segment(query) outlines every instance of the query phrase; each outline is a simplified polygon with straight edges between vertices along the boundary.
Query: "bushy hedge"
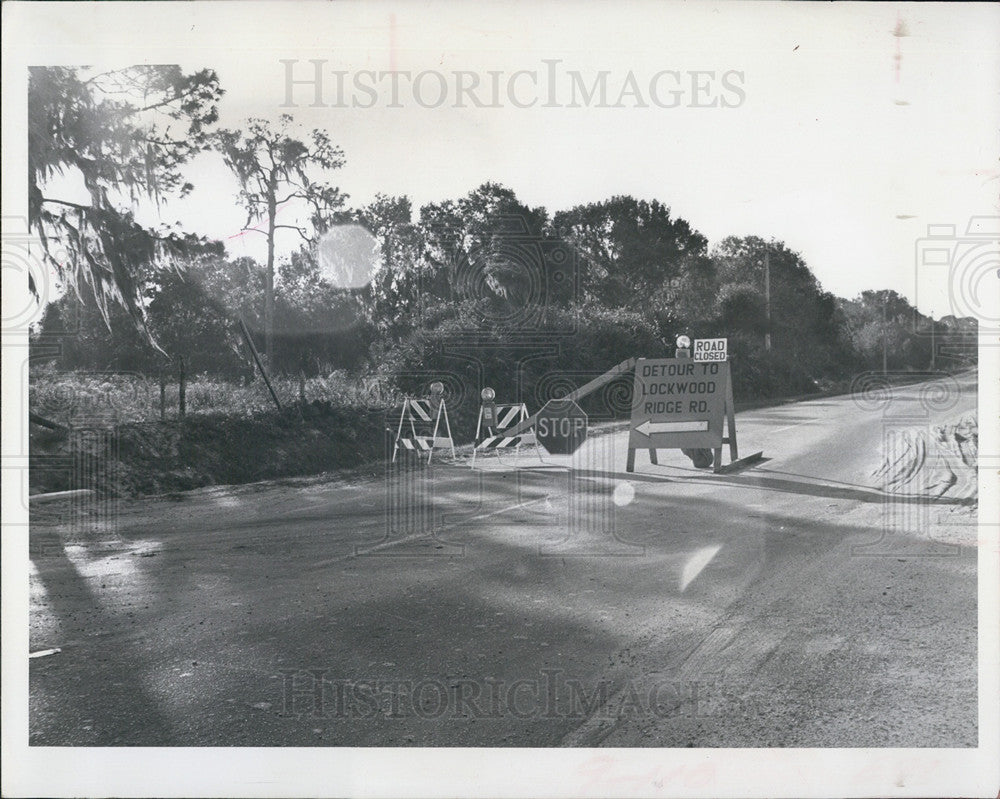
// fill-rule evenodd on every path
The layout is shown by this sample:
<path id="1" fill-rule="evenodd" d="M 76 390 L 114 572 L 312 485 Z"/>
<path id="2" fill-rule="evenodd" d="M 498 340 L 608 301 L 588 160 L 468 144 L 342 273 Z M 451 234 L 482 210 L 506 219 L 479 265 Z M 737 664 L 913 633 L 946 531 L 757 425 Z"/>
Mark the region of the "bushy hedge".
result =
<path id="1" fill-rule="evenodd" d="M 735 397 L 739 400 L 749 400 L 806 394 L 818 391 L 818 376 L 803 365 L 787 359 L 784 353 L 776 350 L 767 351 L 762 342 L 749 335 L 738 335 L 729 338 L 729 356 Z"/>
<path id="2" fill-rule="evenodd" d="M 585 307 L 577 311 L 563 309 L 551 312 L 537 329 L 520 329 L 486 324 L 465 308 L 431 328 L 418 331 L 390 350 L 378 353 L 379 373 L 405 393 L 415 396 L 425 396 L 430 383 L 436 380 L 445 383 L 453 426 L 474 430 L 483 386 L 495 388 L 497 403 L 525 402 L 532 413 L 549 399 L 563 395 L 630 357 L 667 357 L 673 350 L 651 321 L 638 313 Z M 585 410 L 599 417 L 618 416 L 627 411 L 630 400 L 622 394 L 631 387 L 628 381 L 621 382 L 587 399 Z"/>

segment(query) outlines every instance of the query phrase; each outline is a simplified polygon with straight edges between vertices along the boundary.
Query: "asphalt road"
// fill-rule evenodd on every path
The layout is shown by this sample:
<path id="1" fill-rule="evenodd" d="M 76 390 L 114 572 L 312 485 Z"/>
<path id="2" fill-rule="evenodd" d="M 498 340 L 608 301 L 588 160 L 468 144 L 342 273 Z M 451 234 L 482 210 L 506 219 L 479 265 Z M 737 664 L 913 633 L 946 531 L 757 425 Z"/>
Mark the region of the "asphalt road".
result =
<path id="1" fill-rule="evenodd" d="M 114 510 L 115 526 L 33 524 L 30 651 L 61 650 L 30 660 L 30 743 L 38 745 L 671 746 L 964 747 L 977 745 L 976 511 L 960 498 L 886 497 L 873 482 L 888 431 L 921 428 L 975 408 L 975 375 L 954 382 L 948 399 L 919 385 L 896 390 L 887 404 L 838 396 L 737 414 L 741 454 L 764 449 L 765 462 L 731 475 L 694 470 L 680 452 L 662 452 L 656 467 L 640 452 L 636 474 L 624 473 L 626 430 L 593 436 L 573 458 L 488 457 L 473 471 L 465 460 L 364 478 L 285 481 L 124 503 Z"/>

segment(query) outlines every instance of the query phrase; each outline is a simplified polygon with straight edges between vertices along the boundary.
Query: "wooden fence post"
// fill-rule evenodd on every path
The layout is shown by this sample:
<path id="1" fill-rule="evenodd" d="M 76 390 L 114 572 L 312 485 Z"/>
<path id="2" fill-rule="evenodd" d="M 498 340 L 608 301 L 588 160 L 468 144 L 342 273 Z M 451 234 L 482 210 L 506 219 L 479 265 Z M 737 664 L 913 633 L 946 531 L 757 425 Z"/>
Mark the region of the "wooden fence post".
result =
<path id="1" fill-rule="evenodd" d="M 279 411 L 283 408 L 272 386 L 269 378 L 249 331 L 242 317 L 238 317 L 239 325 L 243 336 L 258 367 L 273 400 Z"/>

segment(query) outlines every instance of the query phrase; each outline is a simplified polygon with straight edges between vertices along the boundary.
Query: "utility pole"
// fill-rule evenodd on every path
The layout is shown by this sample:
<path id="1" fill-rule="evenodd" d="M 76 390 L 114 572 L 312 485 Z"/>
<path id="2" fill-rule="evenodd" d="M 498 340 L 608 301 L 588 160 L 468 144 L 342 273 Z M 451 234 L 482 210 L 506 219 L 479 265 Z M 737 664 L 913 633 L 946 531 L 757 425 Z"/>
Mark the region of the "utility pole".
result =
<path id="1" fill-rule="evenodd" d="M 931 331 L 931 371 L 936 371 L 936 357 L 935 334 L 935 322 L 933 309 L 930 311 Z"/>
<path id="2" fill-rule="evenodd" d="M 277 178 L 273 170 L 268 183 L 267 206 L 268 221 L 267 244 L 267 257 L 265 283 L 265 361 L 268 369 L 273 373 L 275 369 L 274 352 L 274 317 L 275 313 L 274 280 L 275 242 L 277 203 L 276 200 Z"/>
<path id="3" fill-rule="evenodd" d="M 766 320 L 765 345 L 765 350 L 769 352 L 771 349 L 771 304 L 770 278 L 770 253 L 766 250 L 764 262 L 765 286 Z"/>
<path id="4" fill-rule="evenodd" d="M 883 340 L 882 355 L 882 368 L 883 374 L 887 374 L 887 332 L 886 328 L 887 324 L 887 318 L 886 314 L 887 304 L 887 300 L 885 296 L 883 296 L 882 311 L 882 336 Z"/>

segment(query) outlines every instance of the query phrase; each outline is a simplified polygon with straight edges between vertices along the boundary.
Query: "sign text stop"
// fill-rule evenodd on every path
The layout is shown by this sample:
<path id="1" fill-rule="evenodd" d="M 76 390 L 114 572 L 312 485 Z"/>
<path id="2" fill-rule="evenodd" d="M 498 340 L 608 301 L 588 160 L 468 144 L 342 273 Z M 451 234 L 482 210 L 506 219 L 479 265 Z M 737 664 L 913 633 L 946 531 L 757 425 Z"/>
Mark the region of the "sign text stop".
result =
<path id="1" fill-rule="evenodd" d="M 536 436 L 539 443 L 551 454 L 573 454 L 585 441 L 587 436 L 588 416 L 572 399 L 551 399 L 539 412 L 536 418 Z"/>

